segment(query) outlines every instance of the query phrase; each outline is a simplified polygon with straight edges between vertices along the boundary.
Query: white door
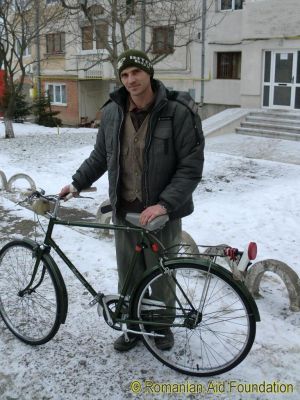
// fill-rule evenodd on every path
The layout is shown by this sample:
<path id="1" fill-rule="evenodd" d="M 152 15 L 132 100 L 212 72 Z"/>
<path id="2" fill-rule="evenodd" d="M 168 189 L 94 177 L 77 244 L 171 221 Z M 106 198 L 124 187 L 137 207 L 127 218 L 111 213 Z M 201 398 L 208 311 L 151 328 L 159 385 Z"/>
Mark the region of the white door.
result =
<path id="1" fill-rule="evenodd" d="M 263 105 L 272 108 L 291 109 L 300 108 L 300 51 L 269 51 L 265 53 L 265 65 Z"/>

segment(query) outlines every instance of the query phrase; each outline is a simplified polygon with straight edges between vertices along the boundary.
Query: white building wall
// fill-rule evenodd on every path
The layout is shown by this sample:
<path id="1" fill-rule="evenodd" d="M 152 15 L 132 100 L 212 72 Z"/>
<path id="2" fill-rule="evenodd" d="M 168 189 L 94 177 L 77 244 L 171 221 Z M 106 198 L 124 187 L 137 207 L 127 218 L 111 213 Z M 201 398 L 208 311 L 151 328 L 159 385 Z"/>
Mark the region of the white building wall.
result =
<path id="1" fill-rule="evenodd" d="M 246 107 L 261 107 L 262 99 L 263 59 L 265 50 L 300 50 L 300 33 L 299 29 L 300 17 L 300 0 L 246 0 L 243 9 L 227 12 L 216 12 L 213 18 L 217 26 L 207 31 L 206 50 L 206 62 L 205 67 L 206 73 L 210 78 L 205 84 L 205 103 L 232 105 L 236 104 Z M 216 79 L 216 52 L 231 52 L 242 51 L 241 80 L 224 80 Z M 200 57 L 193 55 L 198 59 L 200 64 Z"/>
<path id="2" fill-rule="evenodd" d="M 243 10 L 237 10 L 235 11 L 225 11 L 211 12 L 207 19 L 209 20 L 214 27 L 207 30 L 205 48 L 206 46 L 205 67 L 205 78 L 206 76 L 204 95 L 204 102 L 211 104 L 239 105 L 241 101 L 240 95 L 241 85 L 241 81 L 234 79 L 217 79 L 217 52 L 238 52 L 242 51 L 242 16 Z"/>
<path id="3" fill-rule="evenodd" d="M 166 59 L 159 63 L 154 65 L 155 78 L 161 80 L 169 89 L 177 90 L 190 91 L 192 95 L 194 92 L 196 101 L 200 102 L 200 64 L 198 60 L 201 58 L 201 47 L 199 43 L 195 42 L 186 47 L 178 48 L 174 54 L 167 57 Z"/>
<path id="4" fill-rule="evenodd" d="M 300 4 L 299 0 L 268 0 L 252 2 L 248 1 L 244 4 L 243 17 L 243 30 L 242 34 L 244 40 L 251 39 L 274 38 L 280 38 L 292 36 L 299 36 L 300 10 Z"/>

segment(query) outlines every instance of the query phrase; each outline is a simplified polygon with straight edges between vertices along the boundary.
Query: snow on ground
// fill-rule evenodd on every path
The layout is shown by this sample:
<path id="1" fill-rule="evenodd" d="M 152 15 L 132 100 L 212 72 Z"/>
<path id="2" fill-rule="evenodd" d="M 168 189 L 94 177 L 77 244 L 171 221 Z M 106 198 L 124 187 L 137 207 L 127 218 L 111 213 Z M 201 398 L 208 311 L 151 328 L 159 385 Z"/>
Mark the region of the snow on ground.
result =
<path id="1" fill-rule="evenodd" d="M 91 297 L 69 271 L 58 262 L 66 282 L 69 298 L 69 313 L 66 321 L 52 341 L 40 347 L 30 347 L 17 340 L 0 320 L 0 399 L 36 400 L 47 399 L 55 400 L 84 399 L 88 400 L 146 398 L 186 398 L 186 394 L 145 394 L 145 386 L 150 380 L 159 383 L 201 383 L 206 387 L 212 381 L 219 385 L 220 393 L 189 395 L 192 399 L 300 399 L 300 312 L 290 312 L 286 288 L 275 274 L 269 274 L 264 277 L 261 287 L 262 297 L 257 302 L 261 317 L 254 346 L 246 359 L 233 370 L 221 376 L 199 379 L 179 374 L 162 365 L 140 344 L 126 355 L 114 352 L 112 343 L 119 333 L 110 329 L 97 315 L 96 309 L 87 307 Z M 200 244 L 219 244 L 223 243 L 242 248 L 250 241 L 258 242 L 258 260 L 272 258 L 285 262 L 300 275 L 300 266 L 298 257 L 300 238 L 300 143 L 233 135 L 227 135 L 219 138 L 207 139 L 206 161 L 203 181 L 195 192 L 195 212 L 184 220 L 183 227 Z M 38 187 L 46 189 L 48 193 L 57 193 L 62 186 L 70 181 L 72 174 L 92 149 L 97 130 L 87 129 L 61 129 L 59 133 L 53 128 L 43 128 L 28 124 L 16 124 L 16 139 L 5 140 L 0 130 L 0 168 L 8 178 L 19 172 L 27 173 L 34 179 Z M 69 228 L 59 227 L 54 236 L 94 287 L 107 293 L 116 293 L 117 279 L 113 240 L 73 230 Z M 11 231 L 9 217 L 26 221 L 32 218 L 32 212 L 14 204 L 3 194 L 0 199 L 0 209 L 6 210 L 0 221 L 0 241 L 4 242 L 18 234 Z M 255 383 L 268 383 L 279 382 L 293 385 L 294 392 L 285 394 L 271 393 L 251 394 L 234 389 L 230 392 L 230 382 Z M 93 200 L 70 200 L 69 207 L 78 207 L 95 213 L 99 204 L 107 198 L 108 180 L 105 175 L 96 184 L 98 192 L 92 194 Z M 134 395 L 130 389 L 130 383 L 138 379 L 144 387 L 142 394 Z M 225 392 L 220 389 L 225 381 Z"/>

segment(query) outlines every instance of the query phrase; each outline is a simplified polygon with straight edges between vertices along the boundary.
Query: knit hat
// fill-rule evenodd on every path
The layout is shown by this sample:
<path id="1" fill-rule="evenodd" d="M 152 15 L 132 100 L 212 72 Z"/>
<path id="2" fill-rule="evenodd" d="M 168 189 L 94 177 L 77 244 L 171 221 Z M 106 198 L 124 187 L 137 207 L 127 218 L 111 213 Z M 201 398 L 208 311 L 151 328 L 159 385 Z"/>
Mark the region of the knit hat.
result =
<path id="1" fill-rule="evenodd" d="M 147 54 L 142 51 L 131 49 L 122 53 L 118 58 L 118 62 L 117 66 L 120 80 L 122 80 L 120 76 L 122 71 L 127 68 L 130 67 L 136 67 L 143 70 L 151 76 L 152 78 L 154 73 L 153 66 L 147 55 Z"/>

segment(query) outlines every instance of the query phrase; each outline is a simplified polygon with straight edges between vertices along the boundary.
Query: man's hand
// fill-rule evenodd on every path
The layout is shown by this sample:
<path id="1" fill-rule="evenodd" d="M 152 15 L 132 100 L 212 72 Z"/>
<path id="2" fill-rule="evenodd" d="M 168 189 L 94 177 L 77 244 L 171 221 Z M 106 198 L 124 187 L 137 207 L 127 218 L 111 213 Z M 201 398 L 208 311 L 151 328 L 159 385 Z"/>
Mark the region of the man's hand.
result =
<path id="1" fill-rule="evenodd" d="M 140 221 L 141 225 L 145 225 L 150 222 L 158 216 L 167 214 L 167 212 L 166 208 L 159 204 L 157 204 L 147 208 L 141 213 L 140 217 Z"/>
<path id="2" fill-rule="evenodd" d="M 59 197 L 66 201 L 73 197 L 77 197 L 79 194 L 79 193 L 75 187 L 71 184 L 64 186 L 61 190 L 59 194 Z"/>

